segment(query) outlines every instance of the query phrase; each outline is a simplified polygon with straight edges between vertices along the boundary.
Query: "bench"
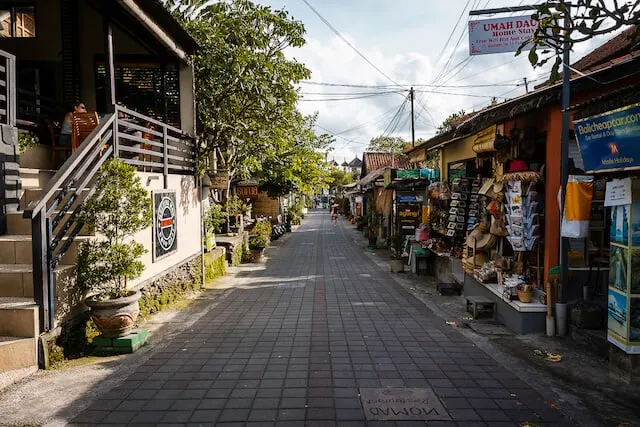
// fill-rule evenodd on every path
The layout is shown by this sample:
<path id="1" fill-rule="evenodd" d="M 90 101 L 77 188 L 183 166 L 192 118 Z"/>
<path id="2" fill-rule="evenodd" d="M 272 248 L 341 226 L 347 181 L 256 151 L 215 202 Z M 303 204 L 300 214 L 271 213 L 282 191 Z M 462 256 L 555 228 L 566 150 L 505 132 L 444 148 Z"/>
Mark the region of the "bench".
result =
<path id="1" fill-rule="evenodd" d="M 467 296 L 466 299 L 466 308 L 467 312 L 472 314 L 474 320 L 478 318 L 478 315 L 483 314 L 489 314 L 490 312 L 492 318 L 495 318 L 496 312 L 496 302 L 479 296 Z"/>

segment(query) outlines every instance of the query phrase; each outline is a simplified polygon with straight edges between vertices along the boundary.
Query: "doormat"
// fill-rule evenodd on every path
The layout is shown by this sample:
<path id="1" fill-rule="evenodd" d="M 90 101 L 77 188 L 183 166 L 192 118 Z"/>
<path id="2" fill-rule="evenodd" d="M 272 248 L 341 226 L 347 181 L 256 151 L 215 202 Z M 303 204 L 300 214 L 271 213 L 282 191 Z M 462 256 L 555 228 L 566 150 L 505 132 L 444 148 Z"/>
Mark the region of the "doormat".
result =
<path id="1" fill-rule="evenodd" d="M 436 421 L 447 421 L 451 419 L 444 407 L 431 388 L 370 388 L 360 389 L 360 396 L 367 420 L 385 421 L 394 420 L 413 420 Z"/>

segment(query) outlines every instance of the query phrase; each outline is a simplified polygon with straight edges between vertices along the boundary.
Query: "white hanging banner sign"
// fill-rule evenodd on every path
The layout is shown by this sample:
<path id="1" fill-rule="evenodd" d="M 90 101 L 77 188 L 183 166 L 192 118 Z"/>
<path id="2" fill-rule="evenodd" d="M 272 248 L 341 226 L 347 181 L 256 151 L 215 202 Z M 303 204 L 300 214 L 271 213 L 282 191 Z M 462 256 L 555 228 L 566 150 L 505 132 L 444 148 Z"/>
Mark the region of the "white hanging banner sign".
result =
<path id="1" fill-rule="evenodd" d="M 477 55 L 510 52 L 515 52 L 524 43 L 530 41 L 534 33 L 538 27 L 538 21 L 529 16 L 512 17 L 469 21 L 469 49 L 470 55 Z"/>
<path id="2" fill-rule="evenodd" d="M 606 183 L 605 200 L 604 206 L 607 207 L 611 206 L 628 205 L 632 204 L 631 184 L 631 180 L 629 177 L 624 179 L 615 179 Z"/>

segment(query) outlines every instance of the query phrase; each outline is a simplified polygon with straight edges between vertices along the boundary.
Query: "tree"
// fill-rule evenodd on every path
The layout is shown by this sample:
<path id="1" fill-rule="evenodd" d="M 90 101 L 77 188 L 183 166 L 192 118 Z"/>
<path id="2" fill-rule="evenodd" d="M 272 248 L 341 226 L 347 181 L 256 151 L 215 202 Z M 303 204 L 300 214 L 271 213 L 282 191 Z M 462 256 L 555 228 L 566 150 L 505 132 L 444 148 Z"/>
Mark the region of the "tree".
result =
<path id="1" fill-rule="evenodd" d="M 609 1 L 601 0 L 559 0 L 551 2 L 543 2 L 532 17 L 540 22 L 533 35 L 529 52 L 529 61 L 535 67 L 542 66 L 555 57 L 555 61 L 551 73 L 551 81 L 557 80 L 559 76 L 559 69 L 562 62 L 561 58 L 565 48 L 565 41 L 571 51 L 575 44 L 581 43 L 599 35 L 609 34 L 626 26 L 639 24 L 640 18 L 640 1 L 623 1 L 623 5 L 617 0 Z M 636 27 L 630 37 L 637 40 L 640 35 L 640 27 Z M 528 45 L 522 45 L 518 51 L 518 55 Z M 565 26 L 565 16 L 568 22 Z"/>
<path id="2" fill-rule="evenodd" d="M 198 153 L 204 168 L 215 166 L 219 169 L 226 170 L 230 178 L 249 176 L 263 171 L 265 165 L 273 165 L 281 154 L 291 149 L 294 135 L 300 130 L 300 115 L 296 109 L 298 94 L 294 85 L 310 76 L 310 72 L 303 64 L 285 57 L 284 50 L 289 47 L 301 47 L 305 44 L 303 24 L 290 18 L 287 12 L 256 4 L 248 0 L 237 0 L 211 3 L 205 0 L 168 0 L 165 5 L 176 14 L 185 27 L 201 46 L 193 58 L 195 72 L 198 132 Z"/>
<path id="3" fill-rule="evenodd" d="M 267 191 L 269 195 L 275 197 L 293 192 L 305 194 L 310 196 L 329 184 L 329 174 L 325 166 L 326 160 L 323 153 L 334 140 L 331 136 L 324 134 L 319 136 L 315 134 L 314 130 L 317 115 L 304 117 L 299 114 L 297 130 L 291 134 L 287 150 L 280 152 L 278 156 L 270 159 L 262 165 L 261 171 L 257 176 L 262 190 Z"/>
<path id="4" fill-rule="evenodd" d="M 408 143 L 400 137 L 393 137 L 377 136 L 379 137 L 372 138 L 367 148 L 367 151 L 372 152 L 382 152 L 391 153 L 402 154 Z"/>
<path id="5" fill-rule="evenodd" d="M 335 193 L 341 193 L 345 185 L 355 182 L 355 178 L 352 173 L 344 171 L 340 169 L 332 169 L 330 173 L 330 190 L 336 190 Z"/>
<path id="6" fill-rule="evenodd" d="M 450 114 L 438 128 L 436 132 L 438 134 L 442 134 L 450 131 L 454 129 L 458 125 L 461 118 L 466 114 L 464 110 L 460 110 L 459 112 Z"/>

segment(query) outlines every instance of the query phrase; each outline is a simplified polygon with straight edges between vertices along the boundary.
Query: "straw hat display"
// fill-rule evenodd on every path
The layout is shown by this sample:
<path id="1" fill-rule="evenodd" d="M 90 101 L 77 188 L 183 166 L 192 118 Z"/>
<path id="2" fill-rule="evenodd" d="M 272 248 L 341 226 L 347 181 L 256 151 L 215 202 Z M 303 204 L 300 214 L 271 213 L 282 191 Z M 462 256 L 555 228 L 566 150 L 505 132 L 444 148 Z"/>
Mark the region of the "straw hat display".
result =
<path id="1" fill-rule="evenodd" d="M 470 274 L 473 274 L 475 268 L 481 268 L 485 263 L 489 261 L 489 256 L 484 252 L 480 251 L 476 252 L 475 259 L 475 267 L 474 264 L 474 259 L 473 254 L 467 257 L 463 257 L 462 264 L 464 271 Z"/>
<path id="2" fill-rule="evenodd" d="M 510 163 L 509 171 L 498 178 L 499 182 L 514 181 L 536 182 L 540 180 L 542 176 L 539 172 L 531 171 L 524 160 L 516 159 Z"/>
<path id="3" fill-rule="evenodd" d="M 496 241 L 496 237 L 490 233 L 490 224 L 486 222 L 480 222 L 469 234 L 466 240 L 466 244 L 469 248 L 479 250 L 489 249 L 495 245 Z"/>

